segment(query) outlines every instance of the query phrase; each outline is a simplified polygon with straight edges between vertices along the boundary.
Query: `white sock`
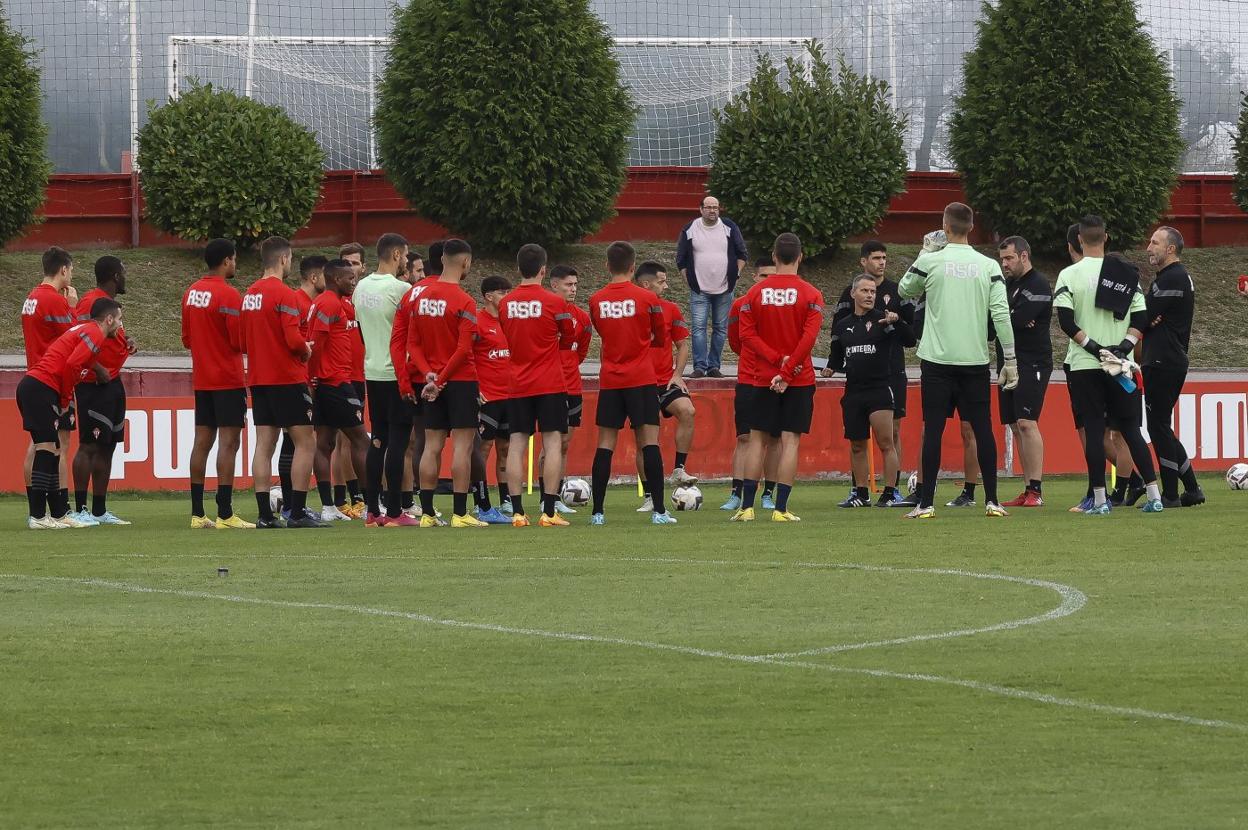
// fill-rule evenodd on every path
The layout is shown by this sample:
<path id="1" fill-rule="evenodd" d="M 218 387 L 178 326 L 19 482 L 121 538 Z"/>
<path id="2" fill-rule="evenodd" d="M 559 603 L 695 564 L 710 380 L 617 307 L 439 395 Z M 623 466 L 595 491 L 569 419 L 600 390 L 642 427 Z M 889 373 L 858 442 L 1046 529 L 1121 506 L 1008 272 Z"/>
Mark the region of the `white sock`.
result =
<path id="1" fill-rule="evenodd" d="M 1157 482 L 1146 484 L 1146 489 L 1147 497 L 1151 500 L 1160 500 L 1161 496 Z"/>
<path id="2" fill-rule="evenodd" d="M 1106 503 L 1106 487 L 1093 488 L 1094 506 L 1098 507 Z"/>

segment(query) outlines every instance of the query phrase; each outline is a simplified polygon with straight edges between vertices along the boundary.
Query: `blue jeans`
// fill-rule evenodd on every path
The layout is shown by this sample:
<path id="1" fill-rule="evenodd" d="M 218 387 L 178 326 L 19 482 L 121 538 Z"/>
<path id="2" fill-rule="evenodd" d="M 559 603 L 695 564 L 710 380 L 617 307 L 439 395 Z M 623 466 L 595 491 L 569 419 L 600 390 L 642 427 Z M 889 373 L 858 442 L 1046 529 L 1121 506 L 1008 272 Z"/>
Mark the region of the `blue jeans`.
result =
<path id="1" fill-rule="evenodd" d="M 708 294 L 697 292 L 691 292 L 690 301 L 692 336 L 692 353 L 695 370 L 706 371 L 720 368 L 723 349 L 726 341 L 728 316 L 734 299 L 733 291 L 720 294 Z M 711 336 L 708 350 L 707 332 L 708 318 L 711 326 Z"/>

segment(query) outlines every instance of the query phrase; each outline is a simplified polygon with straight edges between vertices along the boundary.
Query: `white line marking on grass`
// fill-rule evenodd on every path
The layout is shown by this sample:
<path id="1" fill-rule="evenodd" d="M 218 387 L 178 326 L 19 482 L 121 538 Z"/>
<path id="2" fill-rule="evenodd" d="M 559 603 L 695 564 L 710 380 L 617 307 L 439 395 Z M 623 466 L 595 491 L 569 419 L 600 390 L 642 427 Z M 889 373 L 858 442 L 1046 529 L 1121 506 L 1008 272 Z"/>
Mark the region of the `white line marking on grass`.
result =
<path id="1" fill-rule="evenodd" d="M 1248 733 L 1248 724 L 1138 708 L 1117 706 L 1056 696 L 1046 693 L 994 684 L 935 675 L 838 666 L 800 661 L 729 653 L 686 646 L 564 632 L 444 619 L 420 613 L 329 603 L 289 601 L 144 586 L 130 583 L 87 578 L 52 577 L 15 574 L 0 574 L 0 579 L 69 584 L 140 594 L 159 595 L 278 608 L 330 611 L 385 618 L 393 618 L 447 627 L 557 640 L 622 646 L 751 664 L 800 669 L 819 672 L 944 685 L 1015 699 L 1123 717 L 1171 722 L 1186 725 Z"/>

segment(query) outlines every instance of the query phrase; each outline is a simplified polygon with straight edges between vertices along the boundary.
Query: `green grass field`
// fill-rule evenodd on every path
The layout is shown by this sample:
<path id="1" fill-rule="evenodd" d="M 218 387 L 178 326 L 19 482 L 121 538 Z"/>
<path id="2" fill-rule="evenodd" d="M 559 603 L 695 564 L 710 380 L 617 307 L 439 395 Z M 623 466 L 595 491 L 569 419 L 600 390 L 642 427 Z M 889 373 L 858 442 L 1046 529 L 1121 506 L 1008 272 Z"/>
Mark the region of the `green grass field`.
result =
<path id="1" fill-rule="evenodd" d="M 731 525 L 718 509 L 726 488 L 707 486 L 707 508 L 666 529 L 651 527 L 626 488 L 610 493 L 608 527 L 559 530 L 371 530 L 345 525 L 321 533 L 189 531 L 185 500 L 118 497 L 111 507 L 137 525 L 48 534 L 19 530 L 24 502 L 0 500 L 0 825 L 7 827 L 201 826 L 380 827 L 1242 827 L 1248 814 L 1248 623 L 1243 530 L 1248 498 L 1207 477 L 1208 505 L 1149 517 L 1126 508 L 1100 519 L 1065 513 L 1083 487 L 1072 480 L 1047 484 L 1049 507 L 990 522 L 977 511 L 940 510 L 937 521 L 905 522 L 896 511 L 835 511 L 843 486 L 801 485 L 792 499 L 802 525 Z"/>

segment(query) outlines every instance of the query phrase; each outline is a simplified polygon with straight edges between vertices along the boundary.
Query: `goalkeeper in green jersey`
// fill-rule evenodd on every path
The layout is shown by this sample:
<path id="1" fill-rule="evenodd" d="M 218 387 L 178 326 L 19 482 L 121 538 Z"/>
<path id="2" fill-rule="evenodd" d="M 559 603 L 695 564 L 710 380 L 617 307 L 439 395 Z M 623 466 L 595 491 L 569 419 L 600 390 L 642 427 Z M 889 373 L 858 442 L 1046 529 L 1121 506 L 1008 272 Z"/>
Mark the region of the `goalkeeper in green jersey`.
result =
<path id="1" fill-rule="evenodd" d="M 941 250 L 920 255 L 901 280 L 898 292 L 905 298 L 917 298 L 926 294 L 926 319 L 918 352 L 922 371 L 921 382 L 924 429 L 921 462 L 922 487 L 919 504 L 906 518 L 932 518 L 935 514 L 933 503 L 941 457 L 941 443 L 946 421 L 955 407 L 963 421 L 969 422 L 974 433 L 983 480 L 987 517 L 1007 516 L 997 499 L 997 449 L 991 421 L 990 394 L 991 384 L 988 321 L 991 316 L 1005 360 L 999 376 L 1002 387 L 1011 391 L 1018 383 L 1018 372 L 1004 279 L 998 262 L 975 251 L 968 242 L 973 225 L 973 211 L 963 203 L 950 203 L 944 210 L 942 226 L 949 243 Z"/>

